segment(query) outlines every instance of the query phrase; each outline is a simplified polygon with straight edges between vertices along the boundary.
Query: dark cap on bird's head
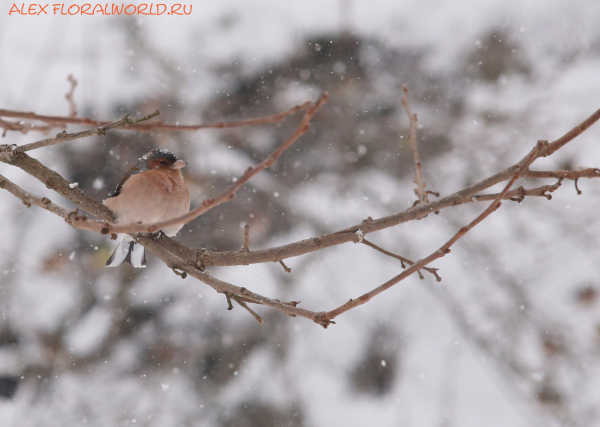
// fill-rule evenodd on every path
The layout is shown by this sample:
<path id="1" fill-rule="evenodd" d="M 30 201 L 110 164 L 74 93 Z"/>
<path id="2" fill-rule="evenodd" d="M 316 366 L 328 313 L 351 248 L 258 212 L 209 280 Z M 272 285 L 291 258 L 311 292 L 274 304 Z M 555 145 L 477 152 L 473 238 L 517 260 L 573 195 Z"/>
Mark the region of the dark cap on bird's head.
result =
<path id="1" fill-rule="evenodd" d="M 180 169 L 187 165 L 187 162 L 179 159 L 176 155 L 169 151 L 161 148 L 157 148 L 150 151 L 138 160 L 136 166 L 139 170 L 162 169 Z"/>

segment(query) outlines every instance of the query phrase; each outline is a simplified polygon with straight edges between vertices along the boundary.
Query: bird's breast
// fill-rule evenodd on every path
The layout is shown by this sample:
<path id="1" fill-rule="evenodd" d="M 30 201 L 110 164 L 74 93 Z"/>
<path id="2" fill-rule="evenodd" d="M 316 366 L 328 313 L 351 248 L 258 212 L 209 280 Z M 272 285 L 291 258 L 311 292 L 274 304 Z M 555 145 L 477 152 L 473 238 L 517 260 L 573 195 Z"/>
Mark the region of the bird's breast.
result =
<path id="1" fill-rule="evenodd" d="M 104 200 L 104 204 L 110 209 L 117 214 L 118 222 L 122 224 L 133 222 L 151 223 L 171 219 L 189 211 L 190 199 L 188 191 L 180 171 L 176 170 L 150 170 L 133 176 L 124 183 L 120 194 L 116 197 Z"/>

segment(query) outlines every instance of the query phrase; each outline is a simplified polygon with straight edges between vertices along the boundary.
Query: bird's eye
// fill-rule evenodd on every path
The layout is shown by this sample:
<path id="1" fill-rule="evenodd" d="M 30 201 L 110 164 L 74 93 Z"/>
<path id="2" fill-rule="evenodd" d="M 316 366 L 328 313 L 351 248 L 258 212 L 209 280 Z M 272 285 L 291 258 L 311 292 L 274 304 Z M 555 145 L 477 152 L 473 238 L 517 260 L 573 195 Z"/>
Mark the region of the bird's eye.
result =
<path id="1" fill-rule="evenodd" d="M 168 163 L 165 161 L 160 161 L 160 164 L 164 166 L 167 166 Z"/>

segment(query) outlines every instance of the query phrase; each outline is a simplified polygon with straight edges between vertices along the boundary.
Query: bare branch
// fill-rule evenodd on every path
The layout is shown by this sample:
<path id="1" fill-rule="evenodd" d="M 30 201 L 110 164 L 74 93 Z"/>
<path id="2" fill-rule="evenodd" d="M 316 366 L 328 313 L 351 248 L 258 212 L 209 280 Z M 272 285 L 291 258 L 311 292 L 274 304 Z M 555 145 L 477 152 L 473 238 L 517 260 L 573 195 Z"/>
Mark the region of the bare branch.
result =
<path id="1" fill-rule="evenodd" d="M 295 131 L 291 136 L 256 167 L 249 166 L 241 177 L 234 182 L 229 188 L 213 199 L 205 199 L 199 206 L 185 214 L 173 219 L 158 222 L 151 224 L 136 224 L 138 223 L 127 224 L 111 225 L 109 229 L 109 233 L 126 233 L 149 232 L 153 233 L 161 229 L 175 225 L 181 224 L 185 224 L 189 222 L 213 208 L 232 199 L 240 188 L 254 176 L 272 165 L 280 155 L 294 143 L 298 138 L 306 133 L 310 126 L 310 121 L 320 107 L 328 101 L 329 93 L 323 93 L 314 104 L 308 108 L 301 122 Z"/>
<path id="2" fill-rule="evenodd" d="M 210 128 L 221 129 L 264 124 L 278 123 L 284 120 L 289 116 L 299 111 L 307 109 L 312 103 L 309 101 L 279 113 L 263 117 L 203 124 L 195 125 L 181 125 L 171 124 L 161 121 L 157 121 L 149 123 L 140 123 L 129 126 L 123 129 L 144 132 L 158 130 L 193 131 Z M 110 124 L 110 122 L 96 120 L 88 118 L 81 118 L 58 116 L 51 116 L 39 115 L 33 112 L 23 112 L 10 110 L 0 109 L 0 117 L 9 117 L 40 121 L 51 124 L 53 128 L 59 126 L 63 127 L 68 124 L 93 126 L 98 127 Z"/>
<path id="3" fill-rule="evenodd" d="M 444 256 L 450 252 L 450 247 L 457 241 L 489 215 L 500 207 L 502 198 L 503 198 L 523 171 L 536 159 L 540 151 L 547 145 L 547 141 L 538 141 L 537 145 L 525 158 L 520 164 L 518 168 L 503 190 L 489 206 L 487 209 L 466 226 L 462 227 L 454 236 L 439 249 L 423 259 L 416 262 L 410 267 L 402 273 L 385 283 L 356 299 L 352 299 L 345 304 L 331 311 L 321 314 L 318 322 L 322 324 L 335 318 L 341 314 L 349 310 L 365 303 L 371 299 L 404 279 L 433 261 Z"/>
<path id="4" fill-rule="evenodd" d="M 74 75 L 69 75 L 67 80 L 70 84 L 71 85 L 70 90 L 65 96 L 66 100 L 68 101 L 70 113 L 70 117 L 74 118 L 75 117 L 77 116 L 77 109 L 76 104 L 74 101 L 74 95 L 75 89 L 78 83 L 76 79 L 72 76 Z"/>
<path id="5" fill-rule="evenodd" d="M 408 100 L 408 94 L 409 90 L 406 85 L 402 85 L 403 94 L 401 102 L 405 109 L 409 118 L 410 124 L 410 129 L 409 142 L 413 155 L 415 166 L 415 175 L 413 181 L 418 187 L 414 190 L 417 196 L 419 205 L 428 203 L 428 199 L 426 189 L 425 191 L 426 185 L 422 178 L 422 166 L 417 143 L 416 130 L 418 118 L 416 114 L 411 111 Z"/>
<path id="6" fill-rule="evenodd" d="M 296 242 L 278 247 L 261 250 L 244 252 L 236 251 L 208 251 L 204 250 L 197 253 L 198 265 L 209 266 L 222 266 L 245 265 L 275 261 L 301 255 L 344 243 L 356 241 L 355 231 L 359 229 L 365 234 L 391 227 L 395 225 L 424 217 L 427 213 L 423 214 L 423 210 L 416 210 L 412 208 L 402 213 L 360 224 L 338 232 Z M 546 185 L 532 189 L 527 189 L 520 187 L 509 191 L 503 198 L 514 201 L 520 202 L 526 197 L 546 197 L 549 201 L 552 197 L 550 193 L 555 191 L 560 187 L 560 183 L 552 185 Z M 452 197 L 456 194 L 447 197 L 447 202 L 442 204 L 435 202 L 429 203 L 439 210 L 467 203 L 495 200 L 498 194 L 490 194 L 470 196 Z M 581 171 L 582 175 L 588 174 L 587 170 Z M 401 221 L 396 222 L 400 217 Z"/>
<path id="7" fill-rule="evenodd" d="M 25 153 L 17 153 L 8 160 L 4 160 L 0 156 L 0 160 L 11 165 L 18 167 L 41 182 L 47 187 L 55 191 L 73 203 L 80 209 L 87 211 L 103 221 L 114 221 L 115 219 L 112 213 L 109 209 L 77 187 L 71 187 L 69 182 L 64 179 L 61 175 L 48 168 L 38 161 Z"/>
<path id="8" fill-rule="evenodd" d="M 80 132 L 68 134 L 64 131 L 56 135 L 55 137 L 19 146 L 13 147 L 4 146 L 0 147 L 0 160 L 8 159 L 17 153 L 22 153 L 39 148 L 45 147 L 69 141 L 95 135 L 105 135 L 107 130 L 118 128 L 124 128 L 136 123 L 148 120 L 159 115 L 158 110 L 153 113 L 136 120 L 129 119 L 129 114 L 117 121 L 95 128 Z"/>
<path id="9" fill-rule="evenodd" d="M 390 221 L 376 227 L 378 220 L 369 220 L 355 226 L 339 232 L 305 240 L 278 247 L 255 251 L 234 251 L 216 252 L 204 250 L 193 250 L 182 245 L 173 239 L 162 238 L 161 243 L 172 253 L 184 259 L 196 260 L 198 267 L 244 265 L 268 262 L 277 262 L 281 260 L 352 241 L 357 241 L 355 231 L 361 228 L 365 234 L 393 226 L 394 222 Z M 9 163 L 20 168 L 74 203 L 77 207 L 91 213 L 103 221 L 113 221 L 112 213 L 103 205 L 78 188 L 71 188 L 66 180 L 58 174 L 23 152 L 15 156 Z M 548 192 L 554 191 L 558 186 L 543 186 L 537 189 L 527 190 L 515 189 L 506 194 L 505 198 L 517 198 L 523 196 L 549 196 Z M 444 206 L 438 206 L 440 209 L 470 202 L 491 200 L 498 195 L 487 195 L 456 198 L 449 196 L 450 202 Z M 98 230 L 108 232 L 107 222 L 97 223 L 85 220 L 76 223 L 78 229 Z M 401 222 L 406 222 L 419 217 L 419 211 L 411 208 Z M 575 173 L 588 174 L 587 169 Z"/>
<path id="10" fill-rule="evenodd" d="M 253 316 L 258 322 L 261 326 L 265 323 L 264 322 L 260 315 L 259 315 L 254 311 L 250 308 L 248 306 L 243 300 L 243 299 L 236 295 L 232 295 L 232 298 L 242 307 L 252 314 Z"/>
<path id="11" fill-rule="evenodd" d="M 502 192 L 498 194 L 491 205 L 480 215 L 468 225 L 462 228 L 439 250 L 422 260 L 418 261 L 398 276 L 359 298 L 357 303 L 349 303 L 329 312 L 314 312 L 296 307 L 297 302 L 283 303 L 221 281 L 203 272 L 206 251 L 196 251 L 186 247 L 164 236 L 157 240 L 144 236 L 136 236 L 140 242 L 167 264 L 171 268 L 176 268 L 197 278 L 222 293 L 228 292 L 240 297 L 242 301 L 266 305 L 283 312 L 288 315 L 308 318 L 325 327 L 333 322 L 333 318 L 350 309 L 363 303 L 449 252 L 449 248 L 467 232 L 495 210 L 500 205 L 500 200 L 511 195 L 510 188 L 516 180 L 541 153 L 547 153 L 549 144 L 540 142 L 522 161 L 500 173 L 438 201 L 415 207 L 401 213 L 377 220 L 369 220 L 348 229 L 319 238 L 310 239 L 286 246 L 300 245 L 301 252 L 305 253 L 348 241 L 356 241 L 358 237 L 355 231 L 360 230 L 363 235 L 380 229 L 423 216 L 441 206 L 448 207 L 462 202 L 463 197 L 475 195 L 479 188 L 484 189 L 509 177 L 506 173 L 512 173 L 512 177 Z M 58 192 L 78 206 L 82 205 L 89 212 L 104 220 L 112 219 L 108 210 L 97 201 L 91 198 L 77 188 L 70 188 L 68 182 L 58 174 L 44 166 L 24 153 L 17 153 L 8 160 L 0 159 L 24 170 Z M 75 216 L 78 212 L 70 212 L 53 204 L 47 199 L 29 199 L 30 195 L 17 187 L 17 196 L 29 204 L 49 205 L 52 211 L 64 217 Z M 260 251 L 249 251 L 240 253 L 251 255 L 268 252 L 277 261 L 284 259 L 281 255 L 283 247 Z M 521 195 L 527 191 L 543 191 L 544 187 L 539 189 L 527 190 L 517 189 L 515 195 Z M 582 170 L 581 174 L 590 174 L 589 177 L 596 177 L 590 170 Z M 224 265 L 240 265 L 248 262 L 238 259 L 235 264 L 221 264 Z M 240 252 L 235 253 L 213 253 L 218 255 L 227 254 L 232 258 Z M 8 181 L 3 176 L 0 180 L 4 189 Z M 583 124 L 590 126 L 590 117 Z M 103 224 L 99 222 L 88 221 L 95 224 Z M 488 198 L 494 195 L 483 195 Z M 98 232 L 106 232 L 102 229 Z"/>
<path id="12" fill-rule="evenodd" d="M 286 273 L 291 273 L 292 271 L 292 269 L 286 266 L 286 264 L 281 260 L 279 260 L 280 265 L 282 266 Z"/>
<path id="13" fill-rule="evenodd" d="M 4 129 L 4 132 L 2 133 L 2 137 L 5 137 L 8 131 L 18 131 L 26 135 L 30 131 L 38 131 L 46 134 L 55 127 L 64 128 L 64 125 L 55 126 L 51 125 L 43 125 L 27 124 L 23 122 L 13 122 L 7 121 L 0 119 L 0 128 Z"/>
<path id="14" fill-rule="evenodd" d="M 552 198 L 551 193 L 558 189 L 561 185 L 561 178 L 558 183 L 551 185 L 546 185 L 532 189 L 526 189 L 522 186 L 506 193 L 503 198 L 504 199 L 520 202 L 526 197 L 531 196 L 540 197 L 544 197 L 551 201 Z M 495 199 L 498 195 L 498 193 L 494 194 L 479 195 L 458 199 L 456 205 L 471 202 L 490 201 Z"/>
<path id="15" fill-rule="evenodd" d="M 75 228 L 85 229 L 102 233 L 103 223 L 92 221 L 88 221 L 86 216 L 78 215 L 78 210 L 70 211 L 56 204 L 46 197 L 42 198 L 27 192 L 2 175 L 0 175 L 0 187 L 8 191 L 23 202 L 28 208 L 34 205 L 49 211 L 65 219 L 66 222 Z"/>
<path id="16" fill-rule="evenodd" d="M 559 171 L 534 171 L 528 170 L 523 173 L 521 177 L 536 178 L 562 178 L 567 179 L 576 180 L 580 178 L 596 178 L 600 177 L 600 169 L 596 168 L 582 168 L 582 169 L 575 171 L 557 170 Z"/>
<path id="17" fill-rule="evenodd" d="M 291 316 L 300 316 L 312 320 L 316 322 L 318 313 L 300 308 L 296 307 L 295 304 L 287 304 L 261 295 L 253 292 L 243 287 L 238 287 L 229 283 L 220 280 L 202 271 L 189 260 L 185 260 L 165 249 L 162 244 L 164 237 L 156 241 L 151 237 L 143 236 L 138 236 L 138 241 L 171 268 L 175 267 L 185 272 L 210 286 L 218 292 L 223 293 L 227 292 L 244 298 L 245 302 L 251 302 L 271 307 Z"/>
<path id="18" fill-rule="evenodd" d="M 262 251 L 250 251 L 246 253 L 202 251 L 197 253 L 198 265 L 211 266 L 245 265 L 272 261 L 301 255 L 356 240 L 355 232 L 360 229 L 364 235 L 416 219 L 422 218 L 431 213 L 445 208 L 472 201 L 472 196 L 511 177 L 518 168 L 522 161 L 492 176 L 443 198 L 424 205 L 415 206 L 405 211 L 364 223 L 358 224 L 337 232 Z M 556 142 L 560 142 L 560 148 L 597 122 L 600 118 L 600 109 L 548 146 L 553 146 Z M 528 171 L 523 173 L 523 177 L 546 178 L 560 178 L 562 173 L 574 174 L 580 173 L 587 178 L 600 177 L 596 168 L 589 168 L 581 171 L 572 172 L 568 171 L 558 171 L 556 176 L 551 172 L 544 172 Z M 545 147 L 539 157 L 548 152 Z M 557 148 L 551 152 L 556 152 Z"/>
<path id="19" fill-rule="evenodd" d="M 548 145 L 547 149 L 540 153 L 538 157 L 543 157 L 548 156 L 552 154 L 581 134 L 599 120 L 600 120 L 600 108 L 589 117 L 583 122 L 574 128 L 558 139 Z"/>
<path id="20" fill-rule="evenodd" d="M 401 265 L 403 269 L 407 268 L 405 264 L 412 265 L 414 264 L 414 262 L 406 258 L 396 254 L 394 254 L 382 248 L 363 238 L 362 243 L 384 254 L 397 259 L 401 261 Z M 435 268 L 426 267 L 422 268 L 435 276 L 438 282 L 442 280 L 440 276 L 436 273 L 438 269 Z"/>

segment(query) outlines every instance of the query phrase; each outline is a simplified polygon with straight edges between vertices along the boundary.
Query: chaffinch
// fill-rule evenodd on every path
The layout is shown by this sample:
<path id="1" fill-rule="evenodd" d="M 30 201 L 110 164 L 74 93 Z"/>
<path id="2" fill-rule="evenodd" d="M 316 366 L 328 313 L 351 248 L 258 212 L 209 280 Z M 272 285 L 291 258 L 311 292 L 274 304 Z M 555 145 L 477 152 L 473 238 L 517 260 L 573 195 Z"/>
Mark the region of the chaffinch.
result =
<path id="1" fill-rule="evenodd" d="M 184 182 L 180 169 L 188 164 L 184 161 L 179 159 L 170 151 L 162 149 L 153 149 L 138 160 L 135 166 L 124 175 L 110 198 L 103 200 L 103 204 L 109 208 L 116 216 L 117 223 L 121 224 L 138 223 L 148 224 L 160 221 L 172 219 L 188 212 L 190 208 L 190 198 L 188 190 Z M 115 267 L 126 262 L 137 268 L 142 268 L 146 267 L 145 248 L 128 235 L 125 235 L 106 263 L 107 267 Z M 172 226 L 160 231 L 169 236 L 173 236 L 182 228 L 183 224 Z"/>

